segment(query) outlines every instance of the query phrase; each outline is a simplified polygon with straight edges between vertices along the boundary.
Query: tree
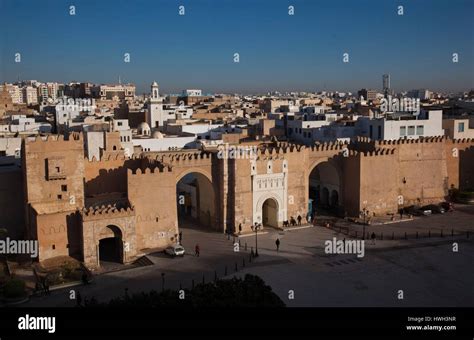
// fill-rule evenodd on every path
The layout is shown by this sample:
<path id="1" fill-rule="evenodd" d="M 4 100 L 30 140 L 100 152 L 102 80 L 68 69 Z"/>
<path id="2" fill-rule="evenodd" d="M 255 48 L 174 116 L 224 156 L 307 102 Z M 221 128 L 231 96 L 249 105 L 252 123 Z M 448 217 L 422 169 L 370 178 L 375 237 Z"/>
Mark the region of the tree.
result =
<path id="1" fill-rule="evenodd" d="M 180 291 L 166 290 L 159 293 L 155 291 L 146 292 L 130 295 L 126 292 L 122 297 L 115 298 L 106 303 L 100 303 L 94 298 L 85 301 L 84 305 L 88 307 L 187 307 L 191 308 L 198 307 L 285 307 L 284 303 L 260 277 L 248 274 L 243 279 L 239 278 L 234 278 L 226 280 L 219 280 L 215 282 L 197 285 L 194 289 L 184 289 L 184 298 L 180 299 Z"/>

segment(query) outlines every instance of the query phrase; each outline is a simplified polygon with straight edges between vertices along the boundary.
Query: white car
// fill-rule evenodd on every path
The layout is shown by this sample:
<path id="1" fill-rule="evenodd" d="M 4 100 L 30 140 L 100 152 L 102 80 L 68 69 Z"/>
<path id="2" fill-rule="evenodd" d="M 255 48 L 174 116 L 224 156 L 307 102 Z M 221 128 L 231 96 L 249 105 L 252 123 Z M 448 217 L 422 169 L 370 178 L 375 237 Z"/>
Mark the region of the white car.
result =
<path id="1" fill-rule="evenodd" d="M 174 245 L 169 247 L 164 250 L 165 253 L 169 255 L 174 257 L 179 256 L 184 256 L 185 252 L 185 248 L 178 244 L 177 244 Z"/>

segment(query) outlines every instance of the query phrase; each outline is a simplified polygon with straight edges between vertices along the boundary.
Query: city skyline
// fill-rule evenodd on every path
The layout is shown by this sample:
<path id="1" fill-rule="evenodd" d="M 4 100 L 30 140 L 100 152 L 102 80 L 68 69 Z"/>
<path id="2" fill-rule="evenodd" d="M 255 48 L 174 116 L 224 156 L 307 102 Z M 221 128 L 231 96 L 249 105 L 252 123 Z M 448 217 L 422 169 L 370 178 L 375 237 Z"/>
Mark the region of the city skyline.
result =
<path id="1" fill-rule="evenodd" d="M 69 2 L 54 0 L 43 4 L 20 1 L 2 1 L 2 13 L 11 13 L 0 20 L 2 43 L 1 82 L 13 82 L 19 79 L 37 79 L 42 81 L 114 83 L 121 77 L 122 81 L 136 84 L 138 93 L 147 93 L 152 80 L 158 80 L 163 93 L 177 93 L 186 88 L 201 88 L 206 93 L 264 93 L 270 91 L 328 91 L 355 92 L 361 88 L 382 89 L 382 74 L 390 74 L 392 88 L 396 91 L 424 88 L 442 92 L 466 91 L 474 87 L 473 29 L 469 17 L 474 5 L 470 1 L 400 3 L 390 2 L 380 4 L 371 0 L 355 2 L 345 1 L 339 4 L 297 1 L 266 1 L 226 1 L 217 3 L 210 1 L 156 2 L 142 1 L 140 7 L 123 1 L 98 3 L 89 1 L 74 2 L 75 16 L 69 14 Z M 398 5 L 404 5 L 404 15 L 397 15 Z M 343 53 L 349 53 L 349 63 L 343 63 Z M 184 6 L 185 16 L 178 15 L 179 6 Z M 288 15 L 288 6 L 294 6 L 294 16 Z M 15 53 L 21 53 L 21 62 L 15 63 Z M 124 53 L 130 54 L 130 63 L 124 63 Z M 452 53 L 458 53 L 458 63 L 453 62 Z M 234 53 L 239 53 L 239 63 L 234 62 Z M 368 21 L 374 24 L 364 25 L 358 23 Z M 42 21 L 54 24 L 41 25 Z"/>

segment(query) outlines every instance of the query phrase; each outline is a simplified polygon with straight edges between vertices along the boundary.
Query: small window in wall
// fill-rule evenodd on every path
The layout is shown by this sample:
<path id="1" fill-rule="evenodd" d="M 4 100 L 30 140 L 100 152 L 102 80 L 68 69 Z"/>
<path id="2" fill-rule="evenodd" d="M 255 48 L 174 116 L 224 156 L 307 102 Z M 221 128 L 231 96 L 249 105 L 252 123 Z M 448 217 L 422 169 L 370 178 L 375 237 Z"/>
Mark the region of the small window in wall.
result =
<path id="1" fill-rule="evenodd" d="M 406 136 L 407 133 L 406 128 L 405 126 L 401 126 L 400 129 L 400 136 Z"/>
<path id="2" fill-rule="evenodd" d="M 408 136 L 411 136 L 415 135 L 415 126 L 409 126 L 408 129 Z"/>
<path id="3" fill-rule="evenodd" d="M 52 247 L 53 250 L 55 250 L 55 244 L 53 244 Z"/>
<path id="4" fill-rule="evenodd" d="M 122 126 L 122 122 L 118 122 L 118 126 Z"/>
<path id="5" fill-rule="evenodd" d="M 464 122 L 462 122 L 458 124 L 458 132 L 464 132 Z"/>
<path id="6" fill-rule="evenodd" d="M 66 192 L 67 192 L 67 185 L 61 185 L 61 191 Z"/>
<path id="7" fill-rule="evenodd" d="M 62 195 L 57 195 L 57 199 L 60 200 L 62 199 Z"/>
<path id="8" fill-rule="evenodd" d="M 416 129 L 416 134 L 419 135 L 423 135 L 424 133 L 424 127 L 422 124 L 421 126 L 417 126 Z"/>

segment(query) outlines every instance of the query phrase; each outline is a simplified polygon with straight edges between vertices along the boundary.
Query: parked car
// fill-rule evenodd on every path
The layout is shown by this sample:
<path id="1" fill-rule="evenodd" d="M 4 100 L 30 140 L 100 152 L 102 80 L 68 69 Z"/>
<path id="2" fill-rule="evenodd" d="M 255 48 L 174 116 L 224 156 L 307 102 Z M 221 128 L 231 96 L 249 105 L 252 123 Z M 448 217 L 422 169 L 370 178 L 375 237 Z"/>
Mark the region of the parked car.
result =
<path id="1" fill-rule="evenodd" d="M 413 206 L 406 207 L 402 210 L 404 210 L 404 213 L 415 216 L 426 216 L 431 215 L 431 211 L 432 210 L 420 208 L 422 207 L 411 205 Z"/>
<path id="2" fill-rule="evenodd" d="M 173 257 L 180 256 L 184 256 L 185 252 L 185 248 L 178 244 L 177 244 L 174 245 L 169 247 L 164 250 L 165 254 L 169 255 Z"/>
<path id="3" fill-rule="evenodd" d="M 443 214 L 445 213 L 445 209 L 442 207 L 438 205 L 432 204 L 430 204 L 425 206 L 421 209 L 426 210 L 431 210 L 432 213 L 437 214 Z"/>
<path id="4" fill-rule="evenodd" d="M 440 205 L 445 211 L 446 212 L 450 212 L 454 211 L 454 208 L 452 203 L 450 202 L 444 202 L 440 203 Z"/>

